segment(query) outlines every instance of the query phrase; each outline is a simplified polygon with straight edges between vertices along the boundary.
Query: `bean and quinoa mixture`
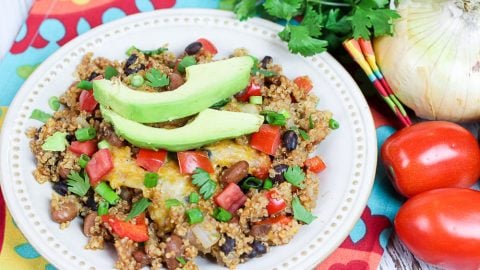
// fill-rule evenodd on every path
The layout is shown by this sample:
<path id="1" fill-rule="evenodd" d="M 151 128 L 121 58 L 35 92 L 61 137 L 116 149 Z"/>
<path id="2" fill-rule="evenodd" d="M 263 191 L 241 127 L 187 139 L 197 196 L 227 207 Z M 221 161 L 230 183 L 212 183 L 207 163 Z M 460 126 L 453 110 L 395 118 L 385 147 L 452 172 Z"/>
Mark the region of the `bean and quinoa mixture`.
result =
<path id="1" fill-rule="evenodd" d="M 53 189 L 50 206 L 52 219 L 64 230 L 75 217 L 83 219 L 86 249 L 102 249 L 112 244 L 118 255 L 115 267 L 119 269 L 139 269 L 145 266 L 155 269 L 198 269 L 194 257 L 206 256 L 231 269 L 242 262 L 264 255 L 273 246 L 287 244 L 303 224 L 308 224 L 316 218 L 309 212 L 314 208 L 319 188 L 316 174 L 326 168 L 321 158 L 309 156 L 330 131 L 338 127 L 330 112 L 316 110 L 318 98 L 310 92 L 313 87 L 309 77 L 301 76 L 291 80 L 282 74 L 282 68 L 269 56 L 254 60 L 250 83 L 246 89 L 230 98 L 214 104 L 211 108 L 265 115 L 265 122 L 257 133 L 211 144 L 198 149 L 176 153 L 139 149 L 118 136 L 111 125 L 104 121 L 92 93 L 91 81 L 98 79 L 118 79 L 133 89 L 152 92 L 173 91 L 185 82 L 185 68 L 191 65 L 212 62 L 217 50 L 207 39 L 199 39 L 186 47 L 184 52 L 177 56 L 163 47 L 156 50 L 144 51 L 132 46 L 127 52 L 127 60 L 120 62 L 86 54 L 77 69 L 79 81 L 73 83 L 63 95 L 50 100 L 53 115 L 37 110 L 32 114 L 32 118 L 45 122 L 41 127 L 29 129 L 30 146 L 38 164 L 33 174 L 39 183 L 51 182 Z M 184 126 L 193 116 L 168 122 L 149 125 L 168 129 Z M 245 49 L 235 49 L 231 57 L 249 55 Z"/>

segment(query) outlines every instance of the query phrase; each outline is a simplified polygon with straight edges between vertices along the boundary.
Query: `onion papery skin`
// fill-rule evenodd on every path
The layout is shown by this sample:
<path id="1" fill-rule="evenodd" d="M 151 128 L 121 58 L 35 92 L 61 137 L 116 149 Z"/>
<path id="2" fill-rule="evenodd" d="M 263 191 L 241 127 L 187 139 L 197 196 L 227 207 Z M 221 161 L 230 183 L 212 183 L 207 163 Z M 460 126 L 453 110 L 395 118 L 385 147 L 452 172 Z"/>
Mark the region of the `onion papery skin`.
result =
<path id="1" fill-rule="evenodd" d="M 480 119 L 480 15 L 479 0 L 404 0 L 396 7 L 401 16 L 395 23 L 395 35 L 391 37 L 382 37 L 374 40 L 374 48 L 378 63 L 386 79 L 401 102 L 415 111 L 418 117 L 433 120 L 444 120 L 458 122 L 468 122 Z"/>

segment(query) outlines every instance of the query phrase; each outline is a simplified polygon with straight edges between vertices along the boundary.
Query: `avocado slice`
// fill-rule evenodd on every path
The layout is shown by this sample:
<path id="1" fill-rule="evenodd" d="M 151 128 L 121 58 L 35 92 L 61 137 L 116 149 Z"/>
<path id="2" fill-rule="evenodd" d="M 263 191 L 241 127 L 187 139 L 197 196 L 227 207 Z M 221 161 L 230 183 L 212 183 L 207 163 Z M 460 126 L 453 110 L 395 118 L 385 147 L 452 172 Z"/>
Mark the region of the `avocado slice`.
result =
<path id="1" fill-rule="evenodd" d="M 245 134 L 249 134 L 258 131 L 264 120 L 263 116 L 254 114 L 207 109 L 199 113 L 193 121 L 182 127 L 171 129 L 156 128 L 147 126 L 125 118 L 121 116 L 113 111 L 101 106 L 101 111 L 105 120 L 113 125 L 117 134 L 121 136 L 134 145 L 141 148 L 154 149 L 164 149 L 170 151 L 180 151 L 192 149 L 224 139 L 237 137 Z"/>
<path id="2" fill-rule="evenodd" d="M 209 107 L 219 101 L 229 97 L 242 90 L 248 85 L 250 77 L 250 71 L 253 65 L 253 61 L 251 57 L 247 56 L 237 57 L 205 64 L 201 64 L 187 67 L 186 72 L 187 82 L 175 90 L 156 93 L 137 91 L 130 88 L 119 81 L 99 80 L 93 81 L 94 96 L 97 101 L 102 105 L 112 109 L 117 113 L 126 118 L 141 123 L 152 123 L 168 121 L 188 116 L 193 115 Z"/>

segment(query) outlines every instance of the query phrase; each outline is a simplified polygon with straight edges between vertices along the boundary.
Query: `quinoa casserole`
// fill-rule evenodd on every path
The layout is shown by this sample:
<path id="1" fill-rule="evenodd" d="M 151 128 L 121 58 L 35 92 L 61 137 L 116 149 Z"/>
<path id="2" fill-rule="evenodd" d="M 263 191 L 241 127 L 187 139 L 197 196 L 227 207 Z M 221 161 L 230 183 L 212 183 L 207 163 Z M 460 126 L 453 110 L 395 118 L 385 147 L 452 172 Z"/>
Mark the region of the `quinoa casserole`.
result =
<path id="1" fill-rule="evenodd" d="M 45 123 L 38 128 L 31 127 L 27 132 L 36 162 L 34 176 L 39 183 L 51 182 L 53 190 L 50 204 L 51 218 L 65 230 L 74 218 L 82 218 L 86 249 L 103 249 L 109 244 L 115 248 L 117 256 L 115 269 L 139 269 L 143 267 L 154 269 L 198 269 L 194 257 L 202 256 L 234 270 L 239 263 L 264 255 L 273 246 L 288 244 L 302 225 L 309 225 L 316 217 L 312 214 L 318 194 L 319 183 L 317 174 L 326 168 L 320 156 L 311 156 L 317 145 L 338 125 L 329 112 L 316 110 L 318 99 L 313 93 L 311 80 L 304 75 L 291 80 L 282 74 L 282 68 L 269 56 L 258 59 L 243 49 L 235 49 L 230 57 L 251 57 L 254 66 L 248 72 L 248 84 L 235 94 L 210 106 L 214 110 L 253 114 L 263 118 L 256 132 L 211 142 L 200 147 L 177 152 L 160 149 L 146 149 L 136 146 L 117 132 L 115 125 L 105 119 L 95 97 L 92 85 L 97 80 L 109 80 L 138 91 L 157 93 L 173 91 L 185 84 L 187 67 L 211 63 L 218 49 L 206 39 L 200 39 L 188 45 L 178 57 L 164 47 L 154 50 L 142 50 L 135 47 L 128 49 L 125 61 L 110 60 L 87 53 L 76 69 L 77 80 L 59 97 L 51 97 L 49 103 L 52 113 L 35 110 L 30 117 Z M 174 131 L 191 123 L 197 116 L 191 115 L 170 121 L 144 124 L 150 128 Z"/>

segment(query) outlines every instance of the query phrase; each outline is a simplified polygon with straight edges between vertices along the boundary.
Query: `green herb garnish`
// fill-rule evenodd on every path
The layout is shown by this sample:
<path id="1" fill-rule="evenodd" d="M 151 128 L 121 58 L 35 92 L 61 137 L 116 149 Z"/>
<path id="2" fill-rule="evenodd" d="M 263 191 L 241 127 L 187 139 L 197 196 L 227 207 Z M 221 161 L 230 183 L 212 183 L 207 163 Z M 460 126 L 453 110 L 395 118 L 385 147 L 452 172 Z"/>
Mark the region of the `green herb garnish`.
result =
<path id="1" fill-rule="evenodd" d="M 163 47 L 157 48 L 159 49 L 147 50 L 143 50 L 136 48 L 138 47 L 132 46 L 126 51 L 127 56 L 129 56 L 131 55 L 133 51 L 137 51 L 142 53 L 146 56 L 148 56 L 157 55 L 162 53 L 168 50 L 167 48 Z"/>
<path id="2" fill-rule="evenodd" d="M 80 167 L 83 168 L 85 168 L 88 162 L 90 161 L 90 157 L 89 156 L 85 154 L 81 154 L 81 155 L 78 162 Z"/>
<path id="3" fill-rule="evenodd" d="M 32 119 L 40 121 L 44 123 L 46 123 L 52 116 L 52 115 L 42 111 L 38 109 L 34 109 L 31 114 L 30 117 L 30 119 Z"/>
<path id="4" fill-rule="evenodd" d="M 313 215 L 310 211 L 306 210 L 304 206 L 301 204 L 300 199 L 296 196 L 294 196 L 292 202 L 292 207 L 294 215 L 294 218 L 299 221 L 301 221 L 307 224 L 310 224 L 313 220 L 317 218 L 317 217 Z"/>
<path id="5" fill-rule="evenodd" d="M 217 102 L 211 106 L 209 107 L 212 109 L 218 109 L 216 110 L 220 109 L 230 102 L 231 98 L 228 97 L 228 98 L 223 99 Z"/>
<path id="6" fill-rule="evenodd" d="M 204 217 L 200 209 L 198 208 L 194 208 L 190 209 L 185 212 L 186 214 L 188 223 L 192 225 L 193 224 L 201 223 L 204 219 Z"/>
<path id="7" fill-rule="evenodd" d="M 65 150 L 68 143 L 67 138 L 66 140 L 67 133 L 63 132 L 55 132 L 55 133 L 48 137 L 45 141 L 42 146 L 42 150 L 47 151 L 63 151 Z"/>
<path id="8" fill-rule="evenodd" d="M 157 173 L 153 172 L 147 172 L 144 177 L 144 186 L 148 188 L 152 188 L 157 186 L 158 182 L 159 175 Z"/>
<path id="9" fill-rule="evenodd" d="M 176 199 L 169 199 L 165 201 L 165 206 L 166 204 L 167 209 L 172 207 L 173 206 L 179 206 L 184 204 L 180 201 Z"/>
<path id="10" fill-rule="evenodd" d="M 271 179 L 270 178 L 266 178 L 264 181 L 263 185 L 263 189 L 269 190 L 273 187 L 273 183 Z"/>
<path id="11" fill-rule="evenodd" d="M 310 114 L 309 119 L 309 128 L 312 129 L 315 127 L 314 124 L 312 117 L 312 114 Z"/>
<path id="12" fill-rule="evenodd" d="M 161 87 L 169 85 L 170 81 L 166 74 L 161 73 L 158 69 L 152 68 L 145 74 L 145 76 L 148 82 L 146 84 L 152 87 Z"/>
<path id="13" fill-rule="evenodd" d="M 192 203 L 198 203 L 200 198 L 198 193 L 194 192 L 192 192 L 189 196 L 189 202 Z"/>
<path id="14" fill-rule="evenodd" d="M 79 196 L 85 196 L 88 191 L 90 188 L 90 184 L 89 179 L 87 174 L 85 173 L 83 178 L 78 172 L 74 172 L 73 169 L 67 177 L 67 179 L 68 191 L 69 191 Z"/>
<path id="15" fill-rule="evenodd" d="M 126 221 L 128 221 L 133 218 L 139 215 L 144 212 L 151 203 L 151 201 L 145 198 L 142 198 L 134 203 L 131 210 L 126 219 Z"/>
<path id="16" fill-rule="evenodd" d="M 105 182 L 100 182 L 94 189 L 94 191 L 100 195 L 103 198 L 111 205 L 116 205 L 120 199 L 119 195 Z"/>
<path id="17" fill-rule="evenodd" d="M 297 187 L 302 188 L 304 187 L 303 183 L 302 183 L 306 176 L 302 169 L 297 165 L 296 165 L 289 167 L 283 174 L 286 181 Z"/>
<path id="18" fill-rule="evenodd" d="M 275 76 L 278 74 L 276 72 L 263 69 L 262 69 L 258 67 L 259 63 L 258 59 L 256 57 L 250 56 L 253 59 L 254 63 L 252 67 L 251 74 L 252 75 L 257 75 L 257 73 L 263 75 L 264 77 L 268 77 Z"/>
<path id="19" fill-rule="evenodd" d="M 197 62 L 194 56 L 185 56 L 179 63 L 177 67 L 178 71 L 182 73 L 185 73 L 185 69 L 190 66 L 197 64 Z"/>
<path id="20" fill-rule="evenodd" d="M 105 75 L 104 73 L 105 79 L 109 80 L 113 77 L 118 75 L 118 73 L 117 69 L 111 66 L 107 66 L 105 69 Z"/>
<path id="21" fill-rule="evenodd" d="M 89 90 L 93 89 L 93 85 L 92 82 L 86 80 L 82 80 L 77 84 L 77 88 L 83 89 L 85 90 Z"/>
<path id="22" fill-rule="evenodd" d="M 87 127 L 85 128 L 81 128 L 75 131 L 75 136 L 78 141 L 83 142 L 89 140 L 90 140 L 96 137 L 96 129 L 92 127 Z"/>
<path id="23" fill-rule="evenodd" d="M 302 129 L 298 129 L 298 131 L 300 135 L 303 139 L 304 140 L 309 140 L 310 138 L 307 132 Z"/>
<path id="24" fill-rule="evenodd" d="M 100 216 L 108 214 L 109 205 L 108 202 L 101 200 L 98 204 L 97 210 L 97 214 Z"/>
<path id="25" fill-rule="evenodd" d="M 60 107 L 60 102 L 58 98 L 59 97 L 53 96 L 49 99 L 48 105 L 49 103 L 49 107 L 54 111 L 57 111 Z"/>
<path id="26" fill-rule="evenodd" d="M 223 222 L 227 222 L 231 220 L 232 218 L 232 214 L 228 211 L 225 209 L 221 207 L 217 207 L 214 209 L 213 216 L 217 221 Z"/>
<path id="27" fill-rule="evenodd" d="M 261 115 L 265 115 L 265 118 L 266 122 L 272 125 L 283 126 L 286 124 L 286 119 L 285 115 L 272 111 L 267 110 L 260 112 Z"/>
<path id="28" fill-rule="evenodd" d="M 185 265 L 187 263 L 185 259 L 182 257 L 176 257 L 176 259 L 181 265 Z"/>
<path id="29" fill-rule="evenodd" d="M 337 120 L 336 122 L 336 120 L 332 118 L 332 119 L 329 120 L 329 128 L 333 130 L 334 130 L 339 128 L 339 124 Z"/>
<path id="30" fill-rule="evenodd" d="M 211 179 L 210 175 L 204 170 L 200 168 L 196 168 L 193 175 L 192 176 L 193 180 L 192 183 L 200 188 L 199 192 L 203 197 L 206 200 L 212 197 L 212 196 L 215 192 L 217 185 L 215 181 Z"/>

